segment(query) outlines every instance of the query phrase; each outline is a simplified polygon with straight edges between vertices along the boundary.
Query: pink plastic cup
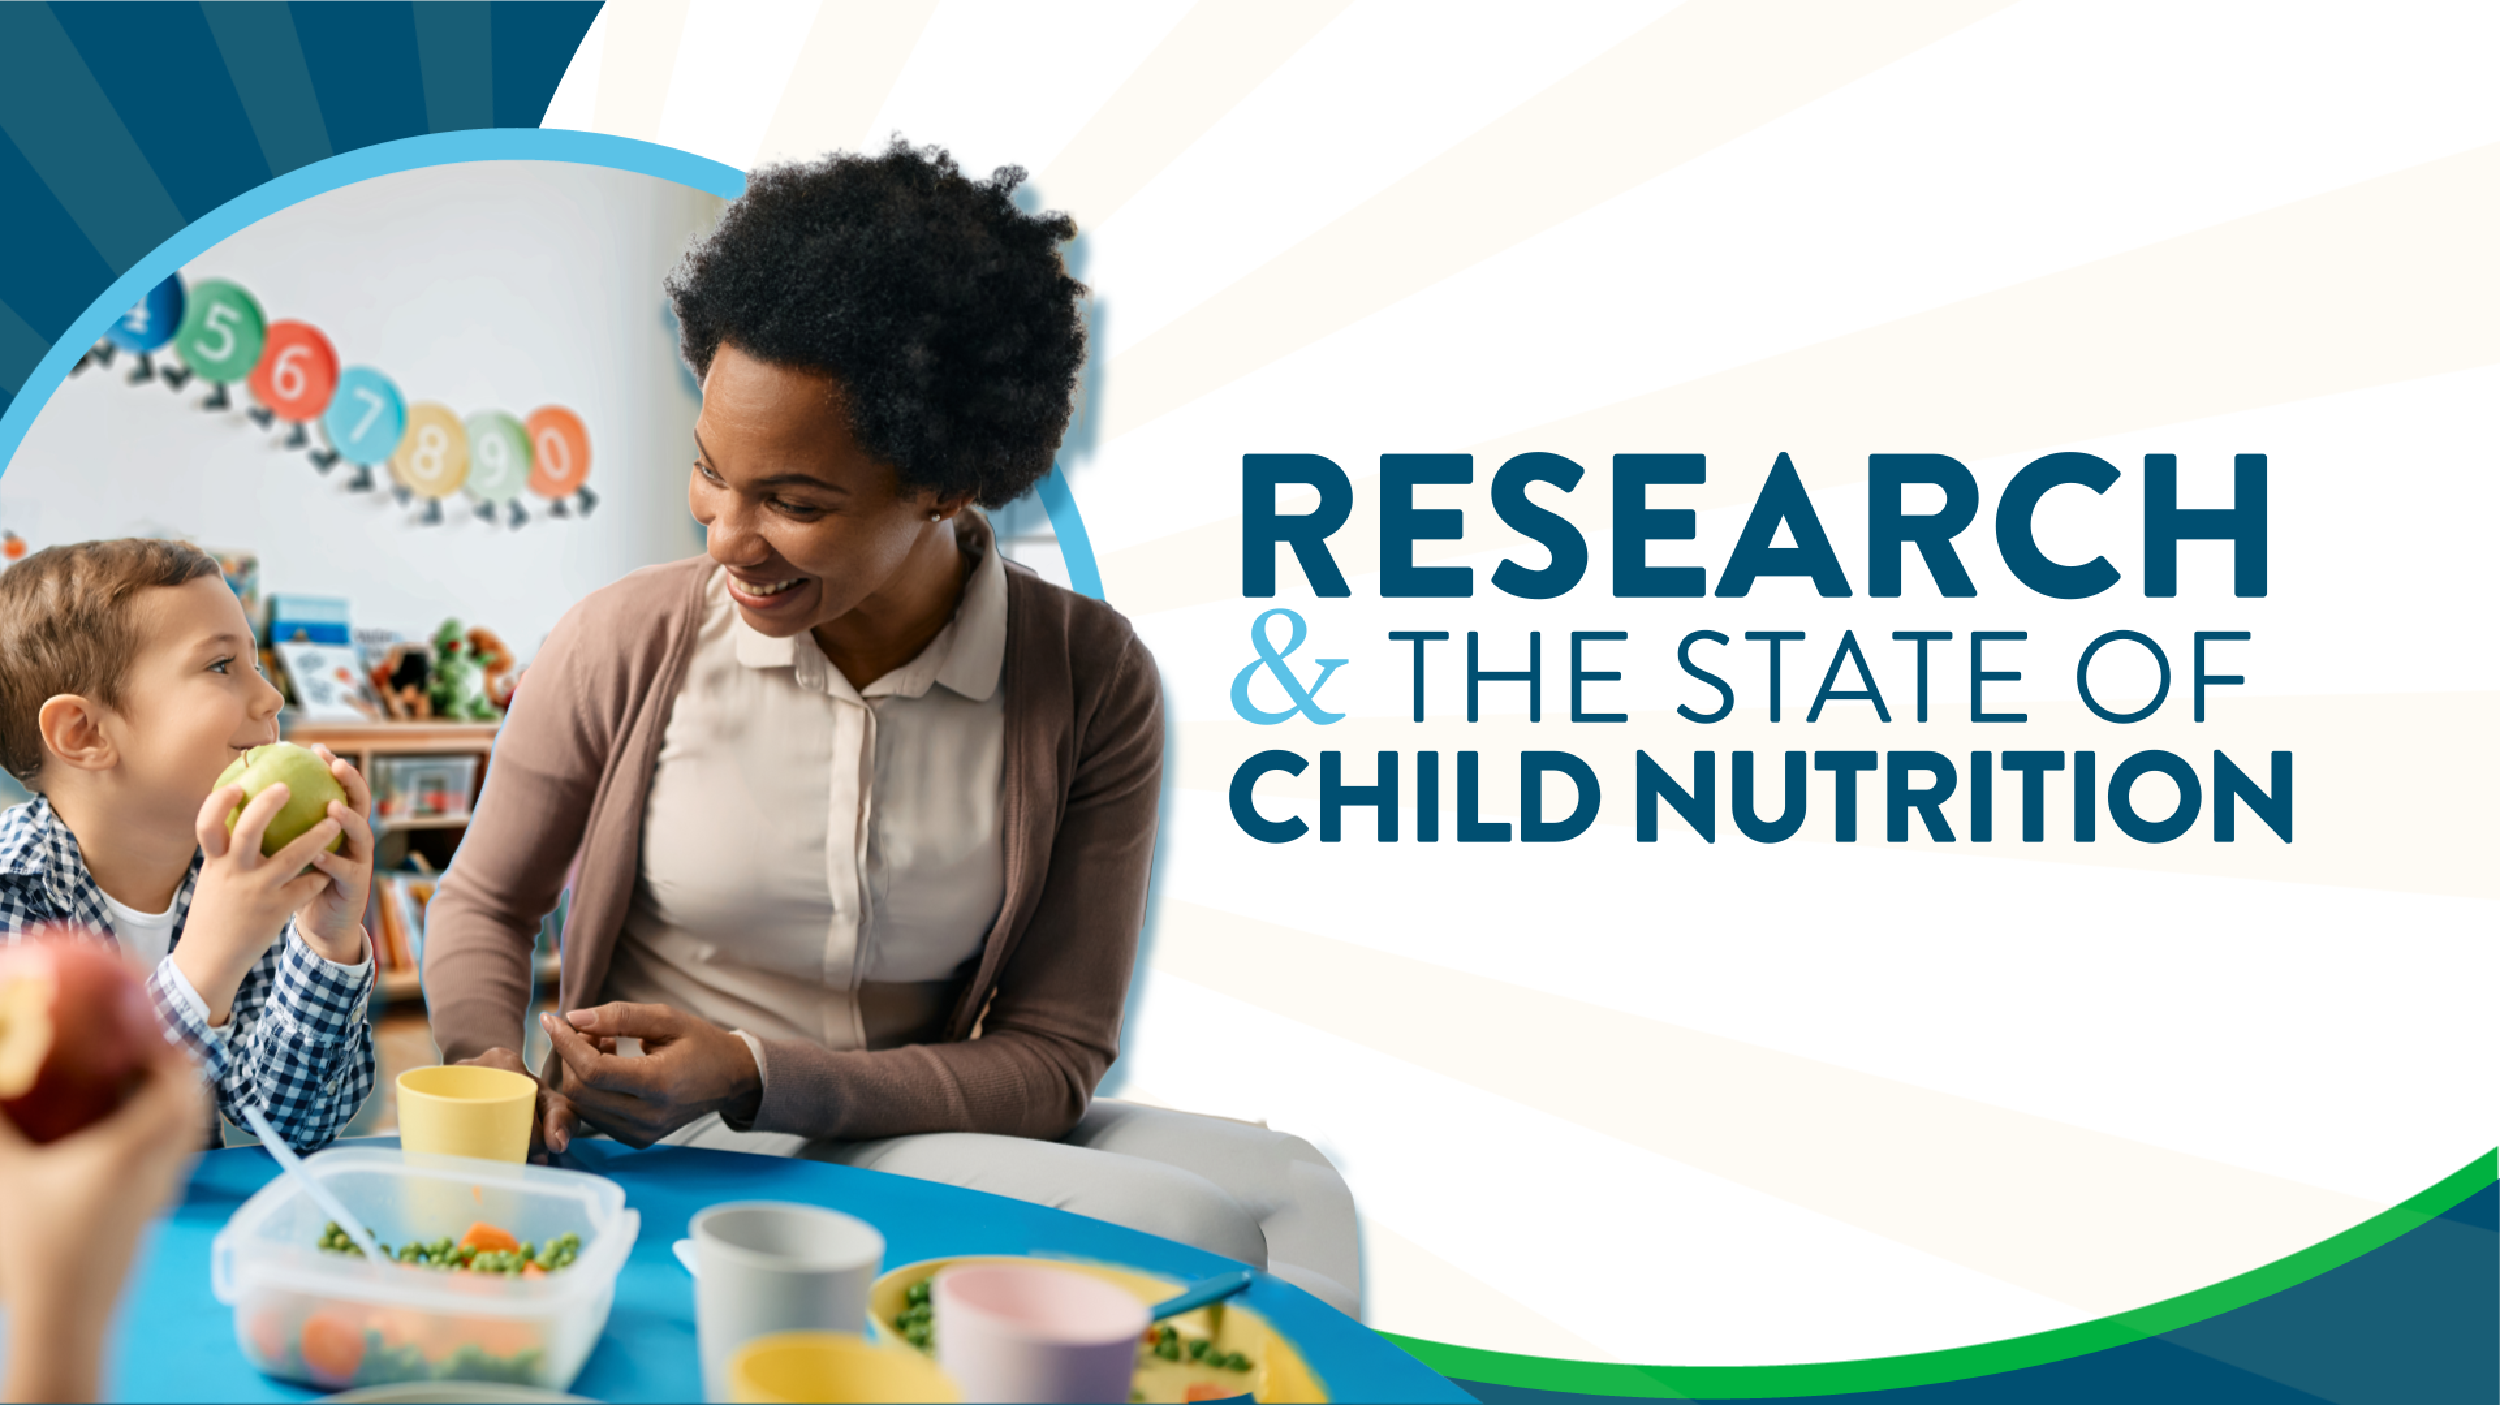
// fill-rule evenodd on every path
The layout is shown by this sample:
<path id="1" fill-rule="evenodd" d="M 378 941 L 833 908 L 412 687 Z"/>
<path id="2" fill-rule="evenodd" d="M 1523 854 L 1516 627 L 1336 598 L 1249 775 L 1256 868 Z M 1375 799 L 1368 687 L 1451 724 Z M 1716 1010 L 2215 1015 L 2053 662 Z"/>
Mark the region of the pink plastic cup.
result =
<path id="1" fill-rule="evenodd" d="M 971 1402 L 1078 1402 L 1127 1401 L 1149 1307 L 1116 1285 L 1080 1272 L 1037 1264 L 970 1265 L 941 1272 L 933 1285 L 933 1329 L 939 1363 Z"/>

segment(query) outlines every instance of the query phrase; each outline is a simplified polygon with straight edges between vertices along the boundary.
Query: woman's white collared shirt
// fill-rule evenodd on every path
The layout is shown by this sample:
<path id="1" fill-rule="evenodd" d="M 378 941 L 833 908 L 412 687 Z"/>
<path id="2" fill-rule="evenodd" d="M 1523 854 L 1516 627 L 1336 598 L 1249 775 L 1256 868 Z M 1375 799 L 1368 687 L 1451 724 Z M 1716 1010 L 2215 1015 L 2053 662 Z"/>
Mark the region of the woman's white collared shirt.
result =
<path id="1" fill-rule="evenodd" d="M 803 1038 L 839 1051 L 909 1042 L 942 1021 L 963 967 L 979 954 L 1005 893 L 999 814 L 1004 728 L 1005 572 L 993 540 L 985 534 L 954 618 L 914 660 L 857 690 L 806 634 L 774 640 L 747 627 L 715 572 L 693 656 L 664 735 L 645 810 L 640 879 L 601 998 L 668 1004 L 761 1038 Z"/>

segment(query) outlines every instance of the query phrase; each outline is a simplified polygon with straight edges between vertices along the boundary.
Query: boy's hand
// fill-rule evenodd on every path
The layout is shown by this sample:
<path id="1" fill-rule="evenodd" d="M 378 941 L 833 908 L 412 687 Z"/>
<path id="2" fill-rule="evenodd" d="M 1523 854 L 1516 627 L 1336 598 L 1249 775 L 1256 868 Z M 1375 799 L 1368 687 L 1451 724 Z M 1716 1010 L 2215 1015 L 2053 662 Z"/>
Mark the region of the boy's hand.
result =
<path id="1" fill-rule="evenodd" d="M 322 852 L 345 828 L 337 817 L 340 807 L 274 856 L 264 857 L 259 850 L 267 824 L 287 801 L 288 787 L 274 783 L 252 799 L 229 836 L 224 820 L 243 795 L 240 786 L 221 787 L 205 800 L 194 827 L 204 856 L 200 878 L 172 958 L 209 1009 L 211 1025 L 223 1025 L 243 977 L 277 939 L 289 915 L 303 909 L 336 881 L 330 871 L 313 866 L 316 855 L 339 860 Z M 362 873 L 370 876 L 371 834 L 359 823 L 366 845 Z"/>
<path id="2" fill-rule="evenodd" d="M 0 1116 L 0 1298 L 8 1304 L 5 1397 L 10 1400 L 83 1400 L 96 1398 L 96 1371 L 109 1321 L 145 1225 L 173 1199 L 200 1143 L 208 1104 L 197 1072 L 181 1049 L 167 1042 L 155 1053 L 142 1088 L 113 1116 L 47 1146 L 35 1146 Z"/>
<path id="3" fill-rule="evenodd" d="M 371 799 L 368 783 L 354 767 L 334 755 L 326 746 L 316 744 L 312 747 L 347 793 L 347 803 L 332 802 L 327 815 L 345 836 L 344 848 L 336 854 L 316 850 L 310 862 L 330 880 L 297 909 L 297 930 L 320 955 L 341 965 L 353 965 L 365 960 L 365 941 L 362 923 L 367 905 L 376 845 L 370 825 Z"/>

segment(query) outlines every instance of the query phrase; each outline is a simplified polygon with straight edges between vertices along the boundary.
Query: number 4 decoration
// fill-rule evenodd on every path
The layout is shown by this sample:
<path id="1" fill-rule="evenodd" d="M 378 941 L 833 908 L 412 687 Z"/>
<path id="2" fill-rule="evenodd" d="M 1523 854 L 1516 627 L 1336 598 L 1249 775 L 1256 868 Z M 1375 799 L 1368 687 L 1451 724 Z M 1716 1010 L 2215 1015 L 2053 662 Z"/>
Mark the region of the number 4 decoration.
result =
<path id="1" fill-rule="evenodd" d="M 179 274 L 170 274 L 150 290 L 145 297 L 108 328 L 105 336 L 80 359 L 70 372 L 75 375 L 89 365 L 110 366 L 117 349 L 131 352 L 139 358 L 128 379 L 130 384 L 141 384 L 157 377 L 151 354 L 171 342 L 184 318 L 185 292 Z"/>

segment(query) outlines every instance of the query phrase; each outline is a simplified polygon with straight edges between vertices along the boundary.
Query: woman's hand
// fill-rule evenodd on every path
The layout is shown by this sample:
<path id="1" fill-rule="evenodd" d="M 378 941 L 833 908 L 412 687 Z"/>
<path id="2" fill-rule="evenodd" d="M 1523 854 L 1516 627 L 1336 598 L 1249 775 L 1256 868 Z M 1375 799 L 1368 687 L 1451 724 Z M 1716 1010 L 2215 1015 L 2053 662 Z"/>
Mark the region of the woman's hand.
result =
<path id="1" fill-rule="evenodd" d="M 458 1061 L 463 1064 L 493 1068 L 530 1077 L 538 1086 L 536 1109 L 532 1124 L 530 1152 L 534 1159 L 543 1159 L 545 1154 L 565 1152 L 578 1121 L 573 1105 L 565 1093 L 552 1089 L 532 1075 L 519 1055 L 510 1049 L 492 1048 L 475 1058 Z"/>
<path id="2" fill-rule="evenodd" d="M 111 1117 L 48 1145 L 34 1146 L 4 1117 L 0 1117 L 0 1300 L 7 1302 L 6 1400 L 94 1400 L 105 1333 L 145 1225 L 174 1199 L 208 1124 L 207 1103 L 199 1075 L 182 1049 L 168 1043 L 153 1058 L 143 1086 Z"/>
<path id="3" fill-rule="evenodd" d="M 636 1148 L 646 1147 L 687 1124 L 715 1111 L 740 1122 L 752 1121 L 762 1094 L 762 1078 L 746 1040 L 709 1022 L 667 1006 L 615 1003 L 558 1016 L 542 1012 L 541 1021 L 565 1070 L 567 1090 L 576 1114 L 583 1122 Z M 628 1036 L 642 1042 L 641 1058 L 618 1057 L 614 1041 Z"/>

